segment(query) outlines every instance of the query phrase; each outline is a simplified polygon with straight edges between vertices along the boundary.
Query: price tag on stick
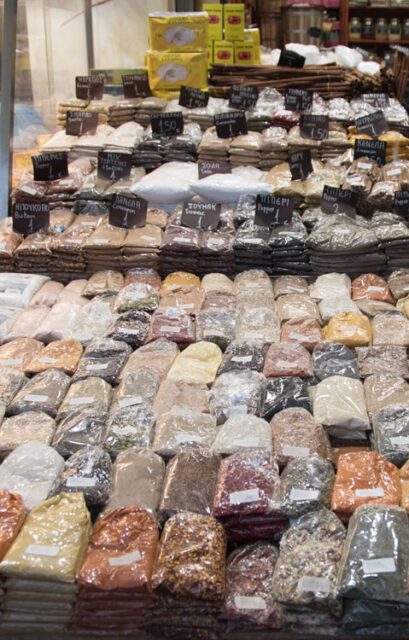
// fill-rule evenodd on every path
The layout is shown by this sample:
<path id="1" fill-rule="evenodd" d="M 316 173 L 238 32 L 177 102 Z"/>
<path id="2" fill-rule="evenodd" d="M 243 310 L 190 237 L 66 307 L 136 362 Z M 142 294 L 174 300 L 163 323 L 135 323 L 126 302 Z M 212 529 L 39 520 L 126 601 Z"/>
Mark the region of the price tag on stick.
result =
<path id="1" fill-rule="evenodd" d="M 349 216 L 354 218 L 356 214 L 356 206 L 358 201 L 359 195 L 358 193 L 351 190 L 341 189 L 327 185 L 325 184 L 321 204 L 321 208 L 324 213 L 331 214 L 345 213 Z"/>
<path id="2" fill-rule="evenodd" d="M 293 152 L 289 157 L 289 161 L 291 174 L 293 180 L 305 179 L 313 170 L 311 159 L 311 150 L 309 149 Z"/>
<path id="3" fill-rule="evenodd" d="M 183 210 L 181 218 L 181 224 L 188 227 L 196 229 L 208 229 L 215 230 L 218 225 L 220 217 L 221 206 L 220 204 L 210 203 L 188 202 L 183 205 Z"/>
<path id="4" fill-rule="evenodd" d="M 183 132 L 184 125 L 183 118 L 183 114 L 180 112 L 169 112 L 167 113 L 151 114 L 151 122 L 152 132 L 155 137 L 170 137 L 184 133 Z"/>
<path id="5" fill-rule="evenodd" d="M 256 200 L 256 208 L 254 221 L 256 225 L 265 226 L 270 228 L 292 223 L 292 215 L 294 208 L 294 198 L 290 197 L 275 196 L 269 195 L 257 195 Z"/>
<path id="6" fill-rule="evenodd" d="M 115 181 L 128 178 L 130 174 L 132 162 L 132 156 L 129 154 L 110 152 L 98 152 L 98 177 L 104 179 Z"/>
<path id="7" fill-rule="evenodd" d="M 319 141 L 327 139 L 329 134 L 329 117 L 326 115 L 315 115 L 302 113 L 300 116 L 300 133 L 301 137 L 317 140 Z"/>
<path id="8" fill-rule="evenodd" d="M 305 63 L 305 57 L 293 51 L 285 49 L 281 50 L 280 57 L 279 56 L 278 66 L 282 66 L 296 68 L 303 68 Z"/>
<path id="9" fill-rule="evenodd" d="M 138 98 L 138 97 L 143 98 L 151 96 L 151 91 L 149 85 L 148 75 L 146 73 L 142 74 L 134 74 L 122 75 L 122 81 L 123 87 L 124 97 L 129 99 Z"/>
<path id="10" fill-rule="evenodd" d="M 383 110 L 389 106 L 389 96 L 385 93 L 367 93 L 362 95 L 362 98 L 369 104 L 375 107 L 375 108 Z"/>
<path id="11" fill-rule="evenodd" d="M 49 203 L 27 202 L 18 202 L 13 205 L 12 211 L 13 225 L 13 231 L 20 233 L 25 235 L 47 230 L 49 226 L 50 214 Z"/>
<path id="12" fill-rule="evenodd" d="M 245 110 L 254 108 L 257 102 L 259 93 L 257 88 L 252 86 L 232 85 L 230 92 L 229 107 L 235 109 Z"/>
<path id="13" fill-rule="evenodd" d="M 98 124 L 98 113 L 76 110 L 68 110 L 66 116 L 66 135 L 75 135 L 80 136 L 89 133 L 93 133 L 96 131 Z"/>
<path id="14" fill-rule="evenodd" d="M 116 194 L 110 206 L 109 220 L 109 224 L 119 227 L 131 229 L 139 228 L 146 225 L 147 212 L 148 204 L 146 200 L 136 197 L 131 198 L 120 194 Z"/>
<path id="15" fill-rule="evenodd" d="M 359 134 L 364 134 L 368 135 L 373 138 L 377 138 L 381 135 L 387 132 L 389 128 L 386 121 L 382 111 L 379 110 L 371 114 L 362 117 L 355 120 L 356 127 Z"/>
<path id="16" fill-rule="evenodd" d="M 232 138 L 241 135 L 247 135 L 248 129 L 244 112 L 240 111 L 235 112 L 216 114 L 214 118 L 217 136 L 220 138 Z"/>
<path id="17" fill-rule="evenodd" d="M 198 163 L 199 179 L 205 178 L 210 175 L 216 174 L 231 173 L 232 169 L 231 164 L 227 162 L 217 161 L 204 161 Z"/>
<path id="18" fill-rule="evenodd" d="M 313 98 L 313 92 L 308 90 L 295 88 L 290 88 L 286 90 L 285 99 L 285 110 L 295 111 L 300 113 L 304 112 L 308 112 L 312 110 Z"/>
<path id="19" fill-rule="evenodd" d="M 362 157 L 366 157 L 371 159 L 375 161 L 379 166 L 383 166 L 386 161 L 386 142 L 381 141 L 377 140 L 372 140 L 362 139 L 356 138 L 354 146 L 354 159 L 358 159 Z"/>
<path id="20" fill-rule="evenodd" d="M 66 177 L 68 174 L 68 165 L 67 152 L 55 152 L 34 156 L 31 157 L 33 168 L 34 181 L 51 181 Z"/>
<path id="21" fill-rule="evenodd" d="M 180 90 L 179 101 L 179 105 L 190 109 L 197 108 L 204 108 L 207 106 L 209 99 L 209 93 L 196 88 L 185 86 L 181 86 Z"/>
<path id="22" fill-rule="evenodd" d="M 104 88 L 104 75 L 98 75 L 92 76 L 77 76 L 75 80 L 76 84 L 76 96 L 78 99 L 91 100 L 101 100 L 103 96 Z"/>
<path id="23" fill-rule="evenodd" d="M 409 191 L 405 190 L 395 192 L 394 199 L 393 211 L 403 217 L 407 220 L 409 220 Z"/>

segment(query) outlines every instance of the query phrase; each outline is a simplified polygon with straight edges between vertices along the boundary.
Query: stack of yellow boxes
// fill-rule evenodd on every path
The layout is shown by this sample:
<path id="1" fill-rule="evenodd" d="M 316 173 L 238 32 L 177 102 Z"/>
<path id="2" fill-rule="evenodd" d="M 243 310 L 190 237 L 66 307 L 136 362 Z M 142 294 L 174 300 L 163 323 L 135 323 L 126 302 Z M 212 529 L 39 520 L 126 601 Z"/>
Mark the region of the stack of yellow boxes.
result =
<path id="1" fill-rule="evenodd" d="M 220 64 L 260 64 L 260 33 L 258 28 L 245 29 L 244 4 L 210 4 L 204 3 L 202 9 L 208 13 L 208 62 Z"/>
<path id="2" fill-rule="evenodd" d="M 149 82 L 153 95 L 160 97 L 177 97 L 182 85 L 204 90 L 207 86 L 207 55 L 208 15 L 205 11 L 188 13 L 170 12 L 157 12 L 149 14 L 149 35 L 150 49 L 147 53 L 147 59 Z"/>

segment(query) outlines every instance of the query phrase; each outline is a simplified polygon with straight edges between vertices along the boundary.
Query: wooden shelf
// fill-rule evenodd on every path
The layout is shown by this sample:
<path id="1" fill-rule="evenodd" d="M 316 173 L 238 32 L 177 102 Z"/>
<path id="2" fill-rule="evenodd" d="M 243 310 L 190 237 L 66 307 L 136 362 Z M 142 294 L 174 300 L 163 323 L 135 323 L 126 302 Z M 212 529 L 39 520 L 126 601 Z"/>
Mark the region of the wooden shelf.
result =
<path id="1" fill-rule="evenodd" d="M 356 11 L 361 11 L 365 13 L 368 12 L 379 12 L 383 11 L 390 12 L 396 12 L 409 13 L 409 7 L 385 7 L 363 6 L 353 6 L 349 5 L 349 13 Z"/>
<path id="2" fill-rule="evenodd" d="M 400 45 L 409 45 L 409 41 L 407 40 L 393 41 L 388 40 L 362 39 L 355 39 L 347 41 L 351 44 L 357 43 L 364 44 L 379 44 Z"/>

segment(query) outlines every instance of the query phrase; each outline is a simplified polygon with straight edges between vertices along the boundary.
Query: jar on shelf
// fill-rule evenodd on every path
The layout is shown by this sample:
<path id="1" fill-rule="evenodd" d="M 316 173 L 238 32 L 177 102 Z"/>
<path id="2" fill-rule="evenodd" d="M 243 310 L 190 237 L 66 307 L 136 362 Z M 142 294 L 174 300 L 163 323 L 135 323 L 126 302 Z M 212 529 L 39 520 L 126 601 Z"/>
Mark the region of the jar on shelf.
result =
<path id="1" fill-rule="evenodd" d="M 375 35 L 374 34 L 374 22 L 372 18 L 368 17 L 364 19 L 364 22 L 362 28 L 362 38 L 365 39 L 374 39 Z"/>
<path id="2" fill-rule="evenodd" d="M 388 21 L 383 18 L 379 18 L 376 22 L 375 35 L 375 39 L 378 40 L 387 40 L 388 38 Z"/>
<path id="3" fill-rule="evenodd" d="M 350 20 L 349 27 L 349 39 L 352 40 L 357 40 L 361 39 L 361 21 L 358 17 L 354 17 Z"/>
<path id="4" fill-rule="evenodd" d="M 391 41 L 399 41 L 401 38 L 401 21 L 396 18 L 392 18 L 389 23 L 388 32 L 388 39 Z"/>
<path id="5" fill-rule="evenodd" d="M 409 19 L 405 19 L 403 24 L 402 33 L 402 40 L 408 41 L 409 39 Z"/>

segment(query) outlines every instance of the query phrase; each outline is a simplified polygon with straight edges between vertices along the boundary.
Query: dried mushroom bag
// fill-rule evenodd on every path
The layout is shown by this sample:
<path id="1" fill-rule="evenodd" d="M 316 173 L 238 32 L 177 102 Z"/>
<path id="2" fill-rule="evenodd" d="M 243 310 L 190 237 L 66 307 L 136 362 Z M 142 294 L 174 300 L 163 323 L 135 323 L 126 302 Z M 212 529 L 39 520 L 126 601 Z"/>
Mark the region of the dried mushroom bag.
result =
<path id="1" fill-rule="evenodd" d="M 366 409 L 363 385 L 360 380 L 338 375 L 327 377 L 313 388 L 312 396 L 313 398 L 313 414 L 316 421 L 326 427 L 342 427 L 349 430 L 370 430 L 370 425 Z"/>
<path id="2" fill-rule="evenodd" d="M 272 583 L 272 590 L 277 600 L 292 609 L 299 609 L 311 612 L 317 610 L 329 610 L 332 615 L 341 616 L 342 610 L 342 602 L 338 597 L 337 581 L 339 565 L 346 533 L 345 528 L 335 514 L 325 508 L 319 508 L 293 520 L 290 528 L 284 534 L 280 542 L 280 553 L 276 566 Z"/>
<path id="3" fill-rule="evenodd" d="M 27 510 L 31 510 L 48 497 L 64 468 L 64 459 L 52 448 L 37 441 L 33 441 L 19 446 L 6 458 L 0 466 L 0 488 L 15 492 L 21 495 Z"/>
<path id="4" fill-rule="evenodd" d="M 16 493 L 12 493 L 3 489 L 0 493 L 0 561 L 2 560 L 14 541 L 25 519 L 25 507 L 21 496 Z"/>
<path id="5" fill-rule="evenodd" d="M 144 311 L 139 311 L 130 311 L 121 315 L 106 331 L 106 337 L 125 342 L 133 348 L 136 348 L 142 345 L 146 341 L 150 323 L 150 315 Z"/>
<path id="6" fill-rule="evenodd" d="M 271 345 L 266 355 L 263 373 L 266 377 L 287 376 L 295 376 L 303 378 L 311 377 L 313 373 L 311 357 L 308 351 L 301 344 L 283 343 Z"/>
<path id="7" fill-rule="evenodd" d="M 331 456 L 331 447 L 327 436 L 322 426 L 316 423 L 313 417 L 309 412 L 302 408 L 288 408 L 281 411 L 274 416 L 270 424 L 272 433 L 274 455 L 280 467 L 287 465 L 292 459 L 301 458 L 307 458 L 314 454 L 325 460 L 330 460 Z"/>
<path id="8" fill-rule="evenodd" d="M 103 443 L 104 448 L 114 457 L 119 453 L 132 447 L 137 447 L 150 448 L 152 443 L 154 427 L 155 421 L 151 406 L 143 401 L 142 403 L 123 407 L 112 410 L 109 416 L 107 425 L 106 434 Z"/>
<path id="9" fill-rule="evenodd" d="M 158 373 L 161 380 L 166 376 L 176 357 L 179 353 L 179 349 L 175 343 L 165 339 L 159 339 L 151 343 L 144 345 L 135 351 L 129 358 L 123 370 L 122 375 L 124 375 L 129 371 L 133 370 L 144 369 Z"/>
<path id="10" fill-rule="evenodd" d="M 364 298 L 368 298 L 374 300 L 378 300 L 392 304 L 394 304 L 394 299 L 387 283 L 383 278 L 371 273 L 367 273 L 355 278 L 352 284 L 352 299 L 356 300 Z"/>
<path id="11" fill-rule="evenodd" d="M 89 279 L 86 287 L 82 295 L 89 298 L 100 295 L 118 294 L 124 285 L 124 280 L 122 274 L 116 271 L 102 271 L 92 275 Z"/>
<path id="12" fill-rule="evenodd" d="M 408 570 L 409 558 L 407 552 L 409 541 L 409 534 L 408 517 L 404 509 L 397 506 L 385 505 L 362 505 L 356 509 L 349 523 L 348 532 L 341 559 L 338 584 L 340 594 L 342 597 L 387 601 L 408 602 Z"/>
<path id="13" fill-rule="evenodd" d="M 375 347 L 361 347 L 356 349 L 360 377 L 363 378 L 375 374 L 400 376 L 405 378 L 409 378 L 409 369 L 407 357 L 407 348 L 399 346 L 377 346 Z"/>
<path id="14" fill-rule="evenodd" d="M 235 416 L 233 415 L 220 427 L 211 448 L 216 453 L 224 455 L 229 455 L 245 451 L 251 448 L 260 448 L 269 452 L 272 452 L 272 443 L 271 430 L 267 421 L 252 415 Z"/>
<path id="15" fill-rule="evenodd" d="M 50 446 L 56 427 L 54 419 L 42 412 L 38 411 L 28 411 L 3 420 L 0 429 L 0 450 L 1 454 L 8 453 L 16 448 L 20 445 L 34 441 L 34 440 Z"/>
<path id="16" fill-rule="evenodd" d="M 210 310 L 200 311 L 196 319 L 196 341 L 205 340 L 216 343 L 223 351 L 234 338 L 237 314 L 236 310 L 230 309 L 212 309 Z"/>
<path id="17" fill-rule="evenodd" d="M 169 462 L 166 471 L 159 508 L 159 514 L 163 520 L 179 512 L 189 512 L 207 515 L 211 514 L 221 458 L 217 455 L 203 450 L 188 450 L 178 454 Z"/>
<path id="18" fill-rule="evenodd" d="M 266 381 L 262 373 L 249 370 L 248 371 L 230 372 L 220 375 L 216 380 L 209 392 L 209 410 L 216 418 L 218 424 L 222 424 L 230 417 L 234 415 L 244 415 L 249 414 L 260 415 Z"/>
<path id="19" fill-rule="evenodd" d="M 398 312 L 385 312 L 379 313 L 372 319 L 373 346 L 386 346 L 388 345 L 409 347 L 409 320 L 402 314 Z"/>
<path id="20" fill-rule="evenodd" d="M 104 414 L 95 413 L 92 409 L 87 409 L 83 410 L 79 409 L 62 420 L 59 424 L 52 441 L 52 445 L 59 454 L 66 458 L 77 452 L 86 446 L 94 446 L 101 445 L 105 437 L 107 419 Z M 0 441 L 1 439 L 1 428 L 0 430 Z"/>
<path id="21" fill-rule="evenodd" d="M 198 343 L 189 345 L 183 352 L 179 353 L 171 367 L 168 374 L 168 379 L 177 382 L 199 383 L 209 384 L 213 383 L 216 377 L 216 374 L 222 359 L 222 353 L 219 347 L 212 342 L 202 341 Z"/>
<path id="22" fill-rule="evenodd" d="M 228 555 L 226 569 L 226 594 L 223 607 L 222 617 L 230 621 L 235 621 L 241 625 L 259 625 L 263 628 L 278 629 L 282 627 L 284 620 L 284 610 L 276 601 L 273 586 L 273 578 L 278 556 L 277 547 L 267 542 L 254 542 L 235 550 Z"/>
<path id="23" fill-rule="evenodd" d="M 62 420 L 70 414 L 81 409 L 91 409 L 98 413 L 106 414 L 111 403 L 112 391 L 112 386 L 100 378 L 92 377 L 72 383 L 63 402 L 60 407 L 57 416 L 58 421 Z"/>
<path id="24" fill-rule="evenodd" d="M 301 294 L 308 294 L 309 290 L 307 280 L 301 276 L 291 275 L 285 275 L 277 278 L 274 282 L 274 295 L 276 299 L 283 295 L 294 294 L 292 293 Z"/>
<path id="25" fill-rule="evenodd" d="M 14 415 L 28 411 L 41 411 L 47 413 L 52 417 L 56 416 L 60 406 L 66 395 L 70 385 L 70 378 L 61 371 L 55 369 L 51 369 L 36 375 L 28 381 L 26 385 L 17 393 L 12 401 L 8 406 L 7 411 L 9 415 Z"/>
<path id="26" fill-rule="evenodd" d="M 83 352 L 83 347 L 79 341 L 70 339 L 71 340 L 64 340 L 51 342 L 40 351 L 33 359 L 26 368 L 26 372 L 35 374 L 50 369 L 56 369 L 61 370 L 65 373 L 71 375 L 75 372 Z"/>
<path id="27" fill-rule="evenodd" d="M 159 551 L 152 579 L 152 585 L 155 590 L 195 601 L 212 602 L 221 604 L 224 596 L 225 586 L 225 556 L 227 543 L 226 535 L 222 526 L 216 519 L 210 516 L 186 512 L 175 515 L 166 522 L 160 541 Z"/>
<path id="28" fill-rule="evenodd" d="M 243 344 L 235 342 L 232 342 L 227 348 L 223 356 L 222 361 L 218 370 L 218 375 L 231 371 L 238 371 L 251 369 L 255 371 L 262 372 L 264 364 L 265 349 L 261 345 L 253 344 Z"/>
<path id="29" fill-rule="evenodd" d="M 355 312 L 343 312 L 334 316 L 322 330 L 322 336 L 324 340 L 342 343 L 349 347 L 367 346 L 371 344 L 372 338 L 372 334 L 371 325 L 367 317 Z"/>
<path id="30" fill-rule="evenodd" d="M 400 377 L 389 375 L 378 375 L 374 374 L 365 378 L 364 383 L 364 390 L 367 409 L 368 413 L 371 418 L 381 409 L 392 404 L 409 402 L 409 385 L 407 381 Z"/>
<path id="31" fill-rule="evenodd" d="M 85 504 L 83 496 L 79 493 L 69 495 L 64 493 L 40 504 L 30 513 L 12 546 L 1 563 L 1 572 L 9 578 L 43 580 L 68 583 L 74 583 L 76 579 L 87 543 L 90 531 L 90 517 Z"/>
<path id="32" fill-rule="evenodd" d="M 131 283 L 123 288 L 117 296 L 115 302 L 114 311 L 117 313 L 122 313 L 133 310 L 153 311 L 159 306 L 159 297 L 155 288 L 148 284 L 142 283 Z"/>
<path id="33" fill-rule="evenodd" d="M 210 449 L 217 432 L 216 421 L 215 417 L 211 415 L 201 413 L 187 407 L 181 407 L 175 406 L 167 413 L 157 418 L 154 438 L 152 448 L 155 452 L 165 457 L 170 457 L 181 452 L 186 448 L 205 449 Z"/>
<path id="34" fill-rule="evenodd" d="M 319 323 L 321 319 L 316 302 L 308 295 L 303 293 L 289 293 L 291 294 L 282 295 L 276 300 L 278 317 L 281 323 L 288 320 L 310 317 L 316 319 Z"/>
<path id="35" fill-rule="evenodd" d="M 171 410 L 173 406 L 186 406 L 202 413 L 209 413 L 207 393 L 207 385 L 203 384 L 191 384 L 187 382 L 176 382 L 172 380 L 164 380 L 161 384 L 153 404 L 153 413 L 157 417 Z"/>
<path id="36" fill-rule="evenodd" d="M 102 517 L 95 524 L 87 547 L 78 577 L 78 586 L 90 589 L 103 591 L 124 590 L 130 589 L 138 593 L 152 593 L 151 579 L 159 538 L 158 527 L 152 516 L 142 509 L 136 506 L 128 506 L 123 508 L 113 510 Z"/>
<path id="37" fill-rule="evenodd" d="M 308 458 L 298 458 L 294 459 L 288 463 L 280 477 L 280 511 L 287 516 L 292 517 L 299 516 L 309 511 L 322 507 L 330 507 L 331 499 L 334 483 L 334 471 L 331 463 L 318 457 L 315 453 Z"/>
<path id="38" fill-rule="evenodd" d="M 0 402 L 5 405 L 9 404 L 20 390 L 28 381 L 25 375 L 20 371 L 11 367 L 4 366 L 0 366 Z"/>
<path id="39" fill-rule="evenodd" d="M 312 354 L 312 358 L 314 375 L 320 380 L 336 375 L 352 378 L 359 378 L 358 373 L 358 364 L 357 359 L 353 352 L 342 343 L 327 341 L 322 341 L 315 346 Z"/>
<path id="40" fill-rule="evenodd" d="M 200 287 L 200 278 L 193 274 L 188 272 L 178 271 L 167 275 L 162 284 L 162 293 L 165 294 L 169 292 L 184 286 L 195 286 Z"/>
<path id="41" fill-rule="evenodd" d="M 112 464 L 108 453 L 99 447 L 92 447 L 88 446 L 81 449 L 68 458 L 65 464 L 65 469 L 62 473 L 55 491 L 56 495 L 63 492 L 72 493 L 83 492 L 88 507 L 97 507 L 105 504 L 109 498 L 112 487 Z"/>
<path id="42" fill-rule="evenodd" d="M 11 367 L 25 372 L 27 366 L 39 351 L 43 348 L 43 344 L 40 342 L 31 338 L 26 338 L 17 338 L 0 346 L 0 366 L 7 367 Z"/>
<path id="43" fill-rule="evenodd" d="M 153 452 L 146 449 L 131 448 L 118 454 L 113 466 L 113 486 L 111 495 L 104 509 L 105 513 L 118 508 L 135 505 L 147 511 L 156 518 L 165 471 L 165 464 L 162 458 Z"/>
<path id="44" fill-rule="evenodd" d="M 288 408 L 295 407 L 306 409 L 308 412 L 311 408 L 311 402 L 308 390 L 308 382 L 304 379 L 294 376 L 287 376 L 283 377 L 277 377 L 268 379 L 267 381 L 261 415 L 265 420 L 269 420 L 278 412 Z"/>
<path id="45" fill-rule="evenodd" d="M 375 415 L 373 419 L 373 445 L 378 454 L 382 456 L 390 462 L 398 466 L 403 465 L 409 458 L 409 408 L 407 403 L 394 403 L 379 410 Z"/>
<path id="46" fill-rule="evenodd" d="M 218 517 L 225 517 L 235 515 L 262 514 L 269 514 L 276 510 L 279 493 L 279 473 L 278 466 L 271 453 L 258 448 L 234 454 L 226 458 L 221 462 L 213 508 L 213 516 Z"/>

